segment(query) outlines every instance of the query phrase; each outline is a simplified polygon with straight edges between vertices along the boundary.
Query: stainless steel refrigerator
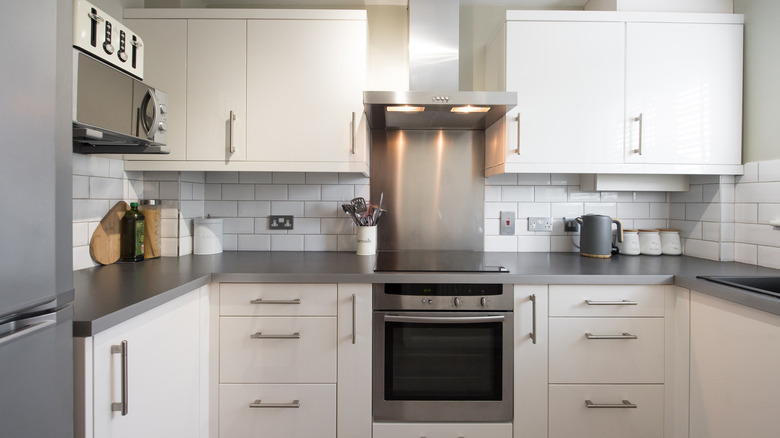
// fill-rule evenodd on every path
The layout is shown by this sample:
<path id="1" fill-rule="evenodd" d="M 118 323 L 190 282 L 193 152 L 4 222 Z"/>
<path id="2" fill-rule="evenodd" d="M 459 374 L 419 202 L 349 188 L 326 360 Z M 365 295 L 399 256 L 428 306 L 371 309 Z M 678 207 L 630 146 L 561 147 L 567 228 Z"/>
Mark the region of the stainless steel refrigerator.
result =
<path id="1" fill-rule="evenodd" d="M 73 377 L 72 322 L 73 275 L 72 270 L 72 207 L 71 80 L 72 2 L 68 0 L 3 0 L 0 4 L 0 182 L 0 434 L 3 438 L 73 437 Z"/>

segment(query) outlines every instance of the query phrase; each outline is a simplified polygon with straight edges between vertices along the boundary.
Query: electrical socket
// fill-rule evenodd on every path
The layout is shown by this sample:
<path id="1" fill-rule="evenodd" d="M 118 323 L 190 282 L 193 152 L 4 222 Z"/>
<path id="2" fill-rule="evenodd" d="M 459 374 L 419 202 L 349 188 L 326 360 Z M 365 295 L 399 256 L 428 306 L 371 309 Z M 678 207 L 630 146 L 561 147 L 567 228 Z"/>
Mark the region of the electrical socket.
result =
<path id="1" fill-rule="evenodd" d="M 528 217 L 528 231 L 532 231 L 553 232 L 553 222 L 551 217 Z"/>
<path id="2" fill-rule="evenodd" d="M 269 218 L 269 229 L 274 230 L 290 230 L 294 229 L 294 216 L 290 215 L 271 215 Z"/>

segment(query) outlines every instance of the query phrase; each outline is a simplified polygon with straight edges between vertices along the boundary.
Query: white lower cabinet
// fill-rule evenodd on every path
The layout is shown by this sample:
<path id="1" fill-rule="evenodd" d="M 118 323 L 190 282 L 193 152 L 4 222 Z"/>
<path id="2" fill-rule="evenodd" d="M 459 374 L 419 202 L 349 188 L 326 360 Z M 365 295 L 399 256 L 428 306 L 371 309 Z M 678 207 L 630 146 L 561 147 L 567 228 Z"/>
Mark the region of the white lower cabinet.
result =
<path id="1" fill-rule="evenodd" d="M 691 295 L 690 420 L 690 437 L 695 438 L 767 437 L 777 437 L 780 432 L 780 417 L 778 413 L 780 386 L 780 316 L 758 310 L 693 291 Z"/>
<path id="2" fill-rule="evenodd" d="M 609 438 L 613 437 L 650 438 L 664 438 L 664 385 L 550 385 L 549 392 L 550 416 L 549 421 L 550 425 L 549 438 Z"/>
<path id="3" fill-rule="evenodd" d="M 243 438 L 309 438 L 313 437 L 336 438 L 336 384 L 257 384 L 253 385 L 223 384 L 220 388 L 219 406 L 220 426 L 220 437 Z"/>
<path id="4" fill-rule="evenodd" d="M 512 438 L 512 423 L 506 423 L 390 423 L 375 423 L 373 429 L 373 438 Z"/>
<path id="5" fill-rule="evenodd" d="M 515 329 L 514 346 L 514 438 L 547 437 L 548 388 L 548 285 L 514 285 L 514 325 Z"/>
<path id="6" fill-rule="evenodd" d="M 201 318 L 201 309 L 206 309 L 207 286 L 184 295 L 91 337 L 75 339 L 75 411 L 76 419 L 75 436 L 79 438 L 100 438 L 147 437 L 151 438 L 190 437 L 207 437 L 208 421 L 206 397 L 207 329 L 205 318 Z"/>
<path id="7" fill-rule="evenodd" d="M 372 288 L 370 284 L 297 284 L 221 283 L 218 294 L 212 294 L 212 328 L 211 339 L 215 346 L 212 350 L 212 363 L 219 364 L 219 372 L 211 371 L 211 387 L 220 395 L 211 398 L 211 413 L 219 425 L 211 428 L 212 438 L 272 437 L 277 438 L 371 438 L 371 300 Z"/>

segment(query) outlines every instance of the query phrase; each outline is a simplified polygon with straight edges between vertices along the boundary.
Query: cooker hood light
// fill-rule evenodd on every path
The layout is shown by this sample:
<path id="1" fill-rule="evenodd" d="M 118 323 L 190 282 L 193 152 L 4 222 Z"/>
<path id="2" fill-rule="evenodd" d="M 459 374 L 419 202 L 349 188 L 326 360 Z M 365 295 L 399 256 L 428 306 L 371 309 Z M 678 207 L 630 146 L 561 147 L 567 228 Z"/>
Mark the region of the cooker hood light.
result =
<path id="1" fill-rule="evenodd" d="M 454 107 L 451 110 L 451 112 L 456 113 L 463 113 L 461 114 L 470 113 L 485 113 L 490 111 L 491 107 L 481 107 L 469 105 Z"/>
<path id="2" fill-rule="evenodd" d="M 421 112 L 425 111 L 425 107 L 421 106 L 403 105 L 398 106 L 387 106 L 386 109 L 389 112 Z"/>

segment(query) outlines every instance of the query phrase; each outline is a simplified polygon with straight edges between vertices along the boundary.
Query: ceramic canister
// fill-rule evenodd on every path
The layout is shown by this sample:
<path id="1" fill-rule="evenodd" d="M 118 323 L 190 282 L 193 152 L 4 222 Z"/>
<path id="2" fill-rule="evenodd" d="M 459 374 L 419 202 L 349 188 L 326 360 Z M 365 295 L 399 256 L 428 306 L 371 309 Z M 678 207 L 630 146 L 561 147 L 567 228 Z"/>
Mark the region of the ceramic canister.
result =
<path id="1" fill-rule="evenodd" d="M 681 243 L 679 234 L 679 230 L 675 229 L 660 229 L 660 236 L 662 251 L 663 255 L 681 255 L 682 252 L 681 247 Z"/>
<path id="2" fill-rule="evenodd" d="M 655 229 L 653 230 L 639 230 L 638 235 L 639 235 L 640 253 L 644 255 L 662 255 L 662 250 L 659 230 Z"/>
<path id="3" fill-rule="evenodd" d="M 627 229 L 623 231 L 623 242 L 616 242 L 617 246 L 621 254 L 628 255 L 640 255 L 640 244 L 639 239 L 638 230 L 632 229 Z"/>

